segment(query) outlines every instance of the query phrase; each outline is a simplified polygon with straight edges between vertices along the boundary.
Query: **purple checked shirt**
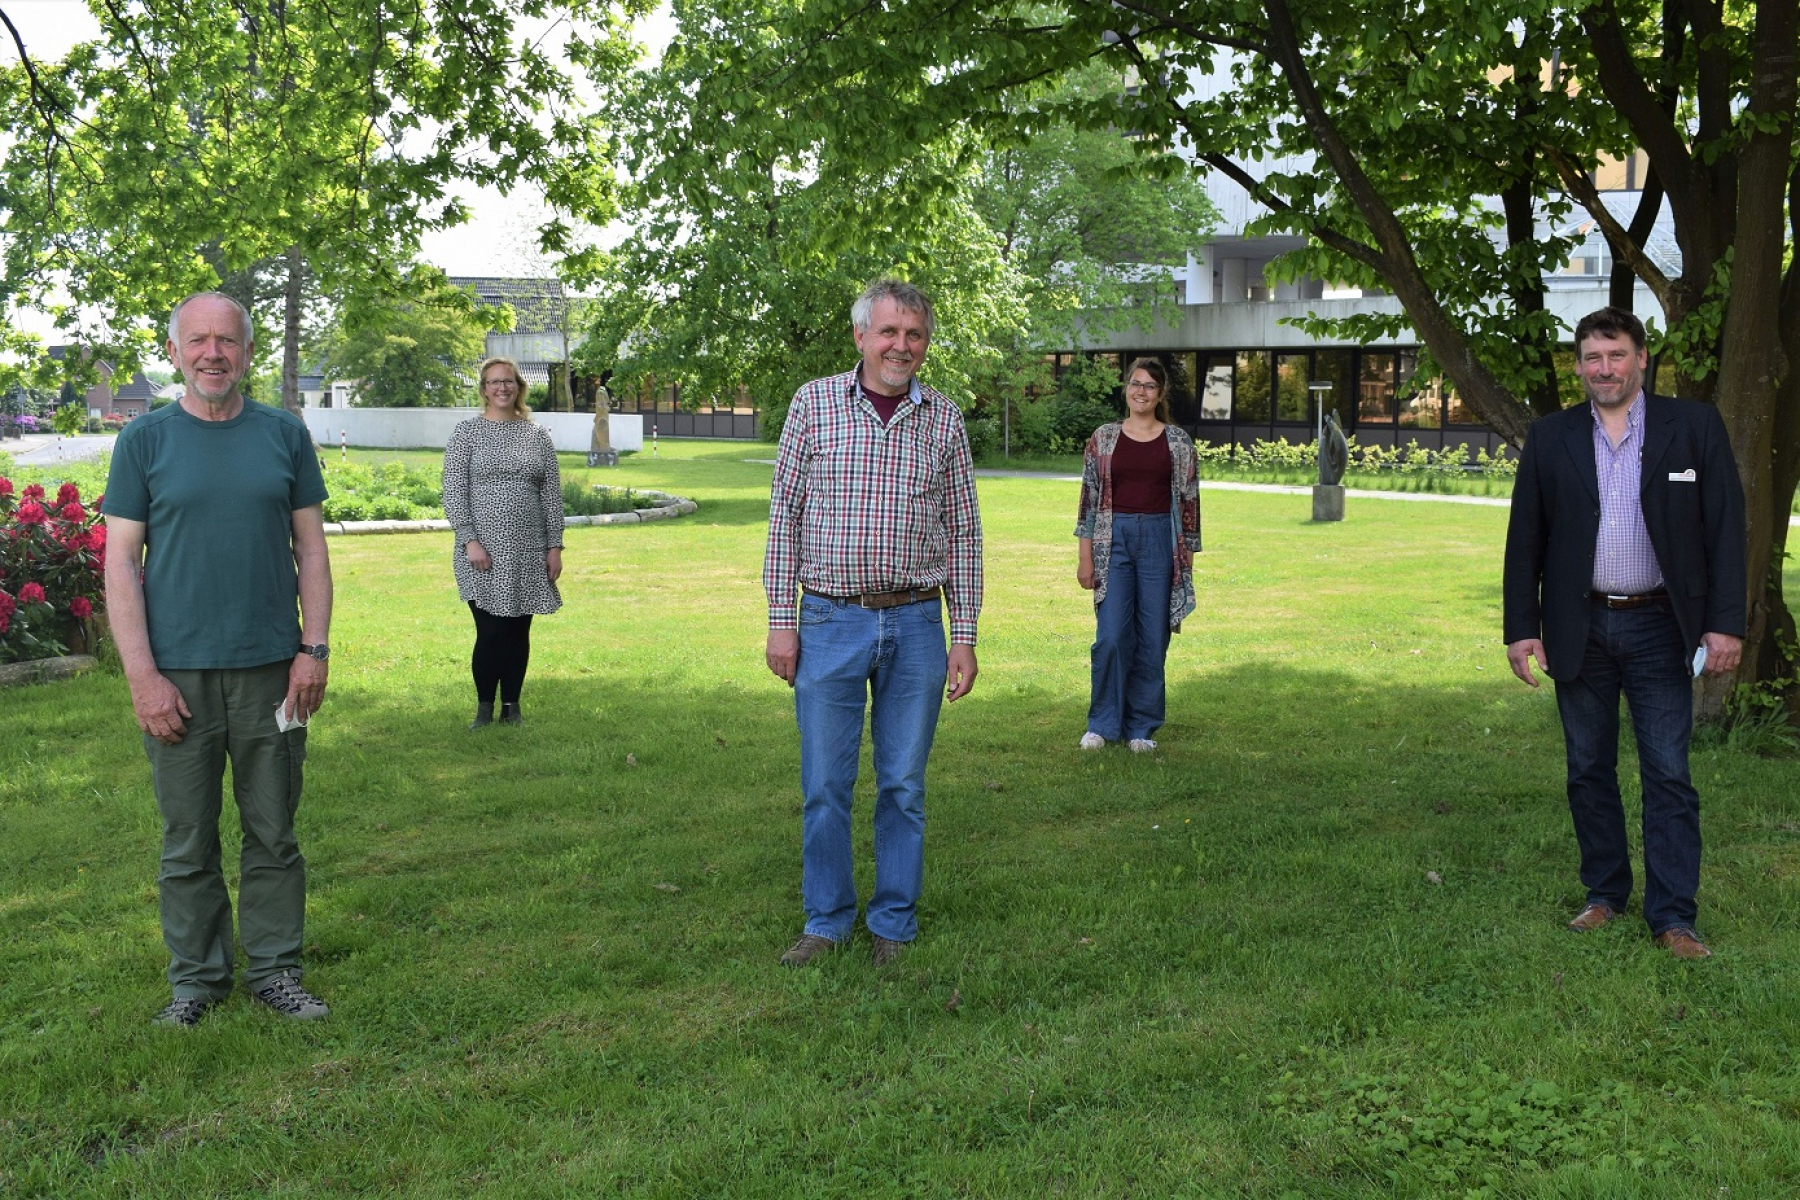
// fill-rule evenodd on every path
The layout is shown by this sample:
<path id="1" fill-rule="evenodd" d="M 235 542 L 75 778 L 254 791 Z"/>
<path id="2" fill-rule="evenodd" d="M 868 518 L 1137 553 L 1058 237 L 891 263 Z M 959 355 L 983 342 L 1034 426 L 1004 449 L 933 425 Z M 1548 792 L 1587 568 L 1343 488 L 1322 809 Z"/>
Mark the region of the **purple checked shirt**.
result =
<path id="1" fill-rule="evenodd" d="M 1641 477 L 1644 440 L 1645 404 L 1642 391 L 1631 402 L 1627 414 L 1627 431 L 1615 447 L 1601 422 L 1598 406 L 1593 406 L 1593 444 L 1598 479 L 1601 516 L 1594 559 L 1592 589 L 1598 593 L 1628 595 L 1643 594 L 1663 586 L 1664 578 L 1642 516 L 1641 499 Z"/>
<path id="2" fill-rule="evenodd" d="M 856 370 L 805 384 L 793 398 L 780 439 L 772 487 L 770 520 L 763 579 L 768 600 L 770 629 L 797 629 L 797 591 L 801 587 L 833 597 L 943 586 L 950 619 L 952 644 L 974 645 L 982 595 L 982 534 L 970 453 L 960 411 L 947 397 L 915 381 L 891 420 L 884 423 L 860 390 Z"/>

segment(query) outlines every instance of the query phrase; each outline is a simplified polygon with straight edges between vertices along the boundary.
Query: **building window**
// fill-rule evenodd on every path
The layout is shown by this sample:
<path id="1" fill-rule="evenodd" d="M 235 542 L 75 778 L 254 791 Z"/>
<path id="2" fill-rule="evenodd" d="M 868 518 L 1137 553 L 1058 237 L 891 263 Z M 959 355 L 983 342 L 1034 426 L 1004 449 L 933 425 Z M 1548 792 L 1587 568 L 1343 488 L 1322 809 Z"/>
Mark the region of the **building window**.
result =
<path id="1" fill-rule="evenodd" d="M 1311 400 L 1308 386 L 1310 382 L 1309 355 L 1303 352 L 1277 355 L 1275 421 L 1306 424 L 1311 422 Z"/>
<path id="2" fill-rule="evenodd" d="M 1365 353 L 1362 358 L 1358 387 L 1357 425 L 1394 425 L 1396 355 L 1389 353 Z"/>
<path id="3" fill-rule="evenodd" d="M 1421 382 L 1416 379 L 1418 355 L 1416 351 L 1402 351 L 1398 356 L 1398 376 L 1397 380 L 1399 423 L 1402 427 L 1435 430 L 1443 427 L 1443 389 L 1441 380 L 1434 379 Z"/>
<path id="4" fill-rule="evenodd" d="M 1231 355 L 1214 352 L 1206 355 L 1206 365 L 1200 400 L 1200 420 L 1205 421 L 1228 421 L 1232 414 L 1233 386 L 1233 359 Z"/>
<path id="5" fill-rule="evenodd" d="M 1237 355 L 1234 406 L 1234 419 L 1241 423 L 1268 423 L 1270 419 L 1272 374 L 1271 354 L 1260 351 L 1240 351 Z"/>

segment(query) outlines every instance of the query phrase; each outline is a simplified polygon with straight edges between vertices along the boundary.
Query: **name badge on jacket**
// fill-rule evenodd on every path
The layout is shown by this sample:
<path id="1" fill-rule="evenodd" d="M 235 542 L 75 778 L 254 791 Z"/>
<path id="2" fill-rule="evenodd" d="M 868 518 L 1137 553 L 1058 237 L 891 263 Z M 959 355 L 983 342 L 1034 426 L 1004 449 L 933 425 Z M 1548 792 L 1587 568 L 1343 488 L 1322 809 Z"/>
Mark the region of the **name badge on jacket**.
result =
<path id="1" fill-rule="evenodd" d="M 1680 472 L 1670 472 L 1667 479 L 1671 482 L 1683 482 L 1692 483 L 1697 481 L 1696 471 L 1691 468 Z"/>

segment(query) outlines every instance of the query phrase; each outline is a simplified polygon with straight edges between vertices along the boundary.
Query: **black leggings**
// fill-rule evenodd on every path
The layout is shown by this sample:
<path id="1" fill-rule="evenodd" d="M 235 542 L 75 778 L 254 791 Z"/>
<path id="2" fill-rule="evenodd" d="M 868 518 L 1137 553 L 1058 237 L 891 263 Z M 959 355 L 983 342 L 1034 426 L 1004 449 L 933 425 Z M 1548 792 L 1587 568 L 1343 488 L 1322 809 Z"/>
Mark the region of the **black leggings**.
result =
<path id="1" fill-rule="evenodd" d="M 532 614 L 511 617 L 499 616 L 486 612 L 470 602 L 476 628 L 476 637 L 471 660 L 471 667 L 479 703 L 493 704 L 497 688 L 502 703 L 518 704 L 529 661 Z"/>

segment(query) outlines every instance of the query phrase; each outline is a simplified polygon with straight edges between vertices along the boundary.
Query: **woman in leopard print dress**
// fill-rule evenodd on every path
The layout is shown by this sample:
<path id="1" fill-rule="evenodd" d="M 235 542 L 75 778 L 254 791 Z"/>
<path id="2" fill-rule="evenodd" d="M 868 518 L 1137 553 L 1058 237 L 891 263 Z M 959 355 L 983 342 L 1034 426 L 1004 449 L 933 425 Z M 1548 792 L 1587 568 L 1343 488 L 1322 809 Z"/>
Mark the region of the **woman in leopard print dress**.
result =
<path id="1" fill-rule="evenodd" d="M 471 662 L 478 706 L 471 730 L 492 723 L 497 691 L 502 722 L 521 725 L 520 695 L 529 660 L 531 616 L 556 612 L 562 605 L 556 582 L 562 570 L 563 512 L 559 469 L 553 444 L 546 430 L 529 419 L 525 385 L 512 359 L 490 357 L 479 370 L 482 415 L 456 425 L 446 448 L 443 475 L 444 510 L 457 538 L 452 560 L 460 596 L 470 607 L 477 631 Z"/>

